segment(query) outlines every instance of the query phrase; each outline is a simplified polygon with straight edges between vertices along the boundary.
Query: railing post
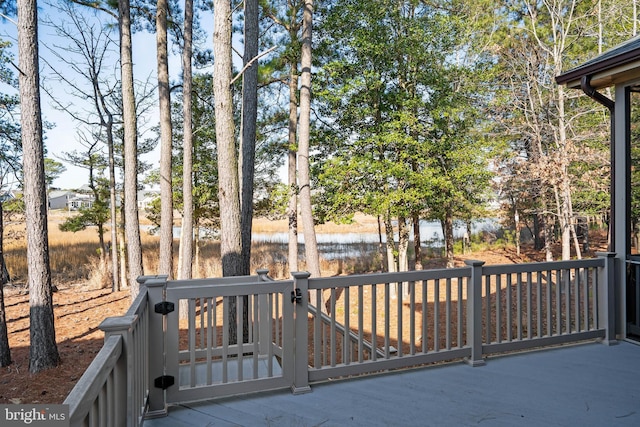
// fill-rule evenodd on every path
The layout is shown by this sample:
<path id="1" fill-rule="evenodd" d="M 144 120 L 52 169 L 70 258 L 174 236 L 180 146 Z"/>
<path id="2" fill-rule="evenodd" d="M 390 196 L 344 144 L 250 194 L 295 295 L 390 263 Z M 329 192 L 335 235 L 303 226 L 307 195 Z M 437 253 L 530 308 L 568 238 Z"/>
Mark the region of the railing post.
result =
<path id="1" fill-rule="evenodd" d="M 146 417 L 151 418 L 167 416 L 166 394 L 164 389 L 155 387 L 155 379 L 163 376 L 165 372 L 165 316 L 155 312 L 154 308 L 158 303 L 162 303 L 165 298 L 164 292 L 167 280 L 167 276 L 146 276 L 138 279 L 148 290 L 149 318 L 149 386 L 149 402 Z"/>
<path id="2" fill-rule="evenodd" d="M 295 344 L 294 347 L 294 381 L 292 387 L 293 394 L 299 394 L 306 393 L 311 391 L 308 380 L 308 315 L 309 311 L 308 304 L 308 279 L 311 273 L 305 272 L 291 272 L 294 279 L 292 298 L 292 304 L 295 300 L 294 323 Z M 300 298 L 295 299 L 298 294 Z"/>
<path id="3" fill-rule="evenodd" d="M 604 260 L 604 266 L 600 271 L 598 282 L 598 322 L 604 322 L 605 333 L 605 337 L 602 342 L 606 345 L 613 345 L 617 344 L 615 332 L 616 307 L 615 298 L 615 259 L 616 253 L 608 252 L 596 252 L 596 255 Z M 599 323 L 598 327 L 602 326 Z"/>
<path id="4" fill-rule="evenodd" d="M 485 362 L 482 356 L 482 267 L 485 263 L 484 261 L 472 260 L 466 260 L 465 264 L 471 267 L 471 275 L 467 284 L 467 344 L 471 349 L 471 353 L 467 363 L 472 366 L 483 366 Z"/>
<path id="5" fill-rule="evenodd" d="M 273 279 L 272 278 L 268 276 L 269 270 L 270 269 L 266 269 L 262 268 L 264 269 L 257 269 L 256 272 L 258 276 L 260 281 L 269 282 L 273 281 Z"/>
<path id="6" fill-rule="evenodd" d="M 103 320 L 98 328 L 103 331 L 105 335 L 105 341 L 113 335 L 120 335 L 122 338 L 122 353 L 114 370 L 115 374 L 114 385 L 116 389 L 114 406 L 115 408 L 115 416 L 114 425 L 129 426 L 138 426 L 137 420 L 140 414 L 134 413 L 135 409 L 133 406 L 134 398 L 133 376 L 136 374 L 133 370 L 134 364 L 132 347 L 132 333 L 131 326 L 136 321 L 136 316 L 131 315 L 127 316 L 110 317 Z"/>
<path id="7" fill-rule="evenodd" d="M 269 348 L 272 344 L 272 338 L 270 333 L 272 320 L 269 315 L 269 299 L 267 294 L 260 293 L 258 297 L 258 338 L 258 349 L 260 355 L 264 355 L 269 354 Z M 261 282 L 268 283 L 274 281 L 268 275 L 269 269 L 258 269 L 257 274 Z"/>

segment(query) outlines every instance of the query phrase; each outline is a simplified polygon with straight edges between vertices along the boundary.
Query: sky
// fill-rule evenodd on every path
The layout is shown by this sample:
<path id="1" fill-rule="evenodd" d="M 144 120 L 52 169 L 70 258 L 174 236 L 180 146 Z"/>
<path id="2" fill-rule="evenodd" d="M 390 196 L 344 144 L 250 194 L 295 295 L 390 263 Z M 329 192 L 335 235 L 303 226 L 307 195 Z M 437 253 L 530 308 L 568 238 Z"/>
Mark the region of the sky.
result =
<path id="1" fill-rule="evenodd" d="M 47 156 L 59 161 L 63 153 L 84 148 L 79 144 L 77 132 L 79 128 L 79 123 L 73 120 L 68 113 L 56 109 L 51 97 L 41 89 L 41 100 L 43 115 L 43 120 L 55 126 L 45 131 L 45 144 L 47 151 Z M 60 61 L 43 45 L 54 46 L 67 46 L 68 41 L 57 36 L 52 28 L 42 23 L 48 16 L 53 20 L 61 18 L 49 6 L 39 7 L 39 36 L 40 42 L 39 53 L 41 58 L 40 65 L 41 78 L 50 89 L 53 97 L 59 100 L 73 102 L 76 109 L 80 111 L 83 107 L 76 98 L 71 97 L 68 93 L 70 89 L 59 83 L 53 84 L 52 79 L 52 72 L 47 63 L 54 67 L 62 67 Z M 137 80 L 145 80 L 149 76 L 151 82 L 155 85 L 156 74 L 155 35 L 143 32 L 134 34 L 133 39 L 134 75 Z M 88 183 L 88 171 L 63 162 L 67 170 L 53 182 L 53 187 L 65 189 L 76 189 Z M 5 20 L 0 25 L 0 38 L 15 42 L 17 35 L 15 23 Z M 172 80 L 177 78 L 181 72 L 180 59 L 177 55 L 170 58 L 170 72 Z M 157 165 L 159 160 L 159 147 L 151 153 L 141 156 L 141 160 Z M 157 124 L 157 94 L 154 100 L 156 104 L 152 110 L 152 114 L 156 116 L 149 119 Z M 0 90 L 8 92 L 13 89 L 2 85 Z M 14 45 L 15 60 L 17 63 L 17 49 Z M 117 32 L 112 36 L 117 38 Z M 105 14 L 103 19 L 107 22 Z"/>

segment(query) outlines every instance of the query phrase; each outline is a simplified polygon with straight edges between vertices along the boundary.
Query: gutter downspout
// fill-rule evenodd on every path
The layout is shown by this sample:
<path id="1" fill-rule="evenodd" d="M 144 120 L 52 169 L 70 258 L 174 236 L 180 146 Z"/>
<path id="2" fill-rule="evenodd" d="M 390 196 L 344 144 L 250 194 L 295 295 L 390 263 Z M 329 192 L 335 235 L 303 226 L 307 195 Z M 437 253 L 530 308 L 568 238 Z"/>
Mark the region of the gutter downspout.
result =
<path id="1" fill-rule="evenodd" d="M 610 166 L 611 170 L 610 187 L 610 209 L 609 228 L 608 251 L 612 252 L 614 248 L 615 230 L 614 213 L 615 191 L 615 175 L 616 171 L 615 164 L 615 101 L 598 92 L 590 83 L 591 79 L 591 76 L 586 75 L 581 78 L 581 88 L 585 94 L 608 109 L 610 113 L 611 141 L 610 142 Z"/>

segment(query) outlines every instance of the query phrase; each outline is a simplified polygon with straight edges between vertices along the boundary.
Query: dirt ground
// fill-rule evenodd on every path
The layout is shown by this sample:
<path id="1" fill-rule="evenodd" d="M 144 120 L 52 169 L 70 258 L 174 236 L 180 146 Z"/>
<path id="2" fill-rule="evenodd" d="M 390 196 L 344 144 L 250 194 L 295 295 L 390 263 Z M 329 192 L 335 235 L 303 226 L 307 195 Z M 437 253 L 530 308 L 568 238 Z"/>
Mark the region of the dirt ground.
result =
<path id="1" fill-rule="evenodd" d="M 97 290 L 88 289 L 80 285 L 67 285 L 59 288 L 54 294 L 56 338 L 62 363 L 56 368 L 36 374 L 29 373 L 28 359 L 29 351 L 29 312 L 28 297 L 23 288 L 5 287 L 5 302 L 12 359 L 13 363 L 9 367 L 0 368 L 0 404 L 39 403 L 62 403 L 65 398 L 101 348 L 104 335 L 97 327 L 106 317 L 123 315 L 131 303 L 128 291 L 113 293 L 108 289 Z M 544 260 L 544 254 L 534 251 L 530 247 L 523 249 L 522 255 L 516 255 L 515 250 L 498 248 L 456 257 L 456 265 L 463 265 L 465 259 L 478 259 L 490 264 L 501 264 Z M 441 261 L 424 266 L 424 268 L 440 267 Z M 593 250 L 603 250 L 601 243 L 592 245 Z M 594 256 L 592 251 L 584 257 Z"/>
<path id="2" fill-rule="evenodd" d="M 9 341 L 13 363 L 7 367 L 0 368 L 0 404 L 41 403 L 62 403 L 77 381 L 89 365 L 102 346 L 104 334 L 97 327 L 106 317 L 123 315 L 131 304 L 128 291 L 112 293 L 109 289 L 90 290 L 78 285 L 66 286 L 53 293 L 56 336 L 61 363 L 58 367 L 36 374 L 30 374 L 29 369 L 29 297 L 22 288 L 16 289 L 9 286 L 5 288 L 5 306 L 7 314 Z"/>

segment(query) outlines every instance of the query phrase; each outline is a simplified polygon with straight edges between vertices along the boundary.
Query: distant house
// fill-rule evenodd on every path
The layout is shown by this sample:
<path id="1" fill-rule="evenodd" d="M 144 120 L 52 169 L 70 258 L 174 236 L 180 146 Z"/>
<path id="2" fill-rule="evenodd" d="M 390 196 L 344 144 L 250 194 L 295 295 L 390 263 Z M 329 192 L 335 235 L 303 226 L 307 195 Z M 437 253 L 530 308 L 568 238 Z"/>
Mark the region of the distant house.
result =
<path id="1" fill-rule="evenodd" d="M 138 210 L 144 210 L 150 207 L 154 200 L 160 197 L 159 192 L 155 191 L 149 191 L 143 190 L 138 192 L 137 196 L 138 202 Z"/>
<path id="2" fill-rule="evenodd" d="M 92 208 L 94 201 L 94 197 L 90 195 L 84 194 L 76 194 L 74 193 L 72 197 L 68 200 L 67 204 L 67 208 L 71 211 L 72 210 L 77 210 L 81 208 Z"/>
<path id="3" fill-rule="evenodd" d="M 49 209 L 55 210 L 56 209 L 66 209 L 72 211 L 82 208 L 89 208 L 93 205 L 94 199 L 93 195 L 83 194 L 68 190 L 54 190 L 49 192 L 49 199 L 48 203 Z"/>
<path id="4" fill-rule="evenodd" d="M 76 195 L 73 191 L 65 190 L 54 190 L 49 193 L 49 198 L 48 205 L 49 209 L 68 209 L 68 202 Z"/>

